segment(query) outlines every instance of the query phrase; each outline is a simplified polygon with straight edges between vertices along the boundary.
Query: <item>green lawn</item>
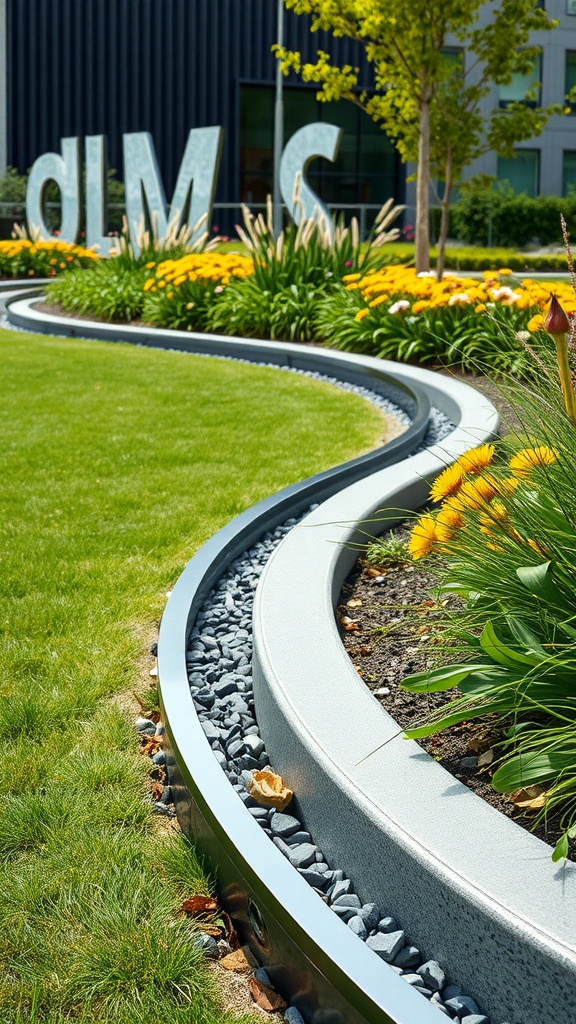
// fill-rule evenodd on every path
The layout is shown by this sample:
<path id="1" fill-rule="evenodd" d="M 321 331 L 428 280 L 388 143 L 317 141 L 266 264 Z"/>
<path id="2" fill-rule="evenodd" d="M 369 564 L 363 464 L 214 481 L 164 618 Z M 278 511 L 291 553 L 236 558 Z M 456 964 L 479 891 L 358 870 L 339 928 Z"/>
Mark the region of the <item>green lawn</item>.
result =
<path id="1" fill-rule="evenodd" d="M 285 485 L 373 446 L 382 431 L 378 412 L 359 399 L 315 381 L 264 368 L 121 345 L 43 337 L 0 331 L 2 378 L 0 408 L 1 534 L 0 771 L 3 794 L 0 806 L 0 1020 L 5 1024 L 84 1022 L 92 1024 L 184 1024 L 225 1024 L 233 1018 L 218 1009 L 217 994 L 191 941 L 190 924 L 174 915 L 183 898 L 210 886 L 185 840 L 159 827 L 146 794 L 148 761 L 137 752 L 131 713 L 122 710 L 126 695 L 143 688 L 151 662 L 145 656 L 170 589 L 189 558 L 210 535 L 244 508 Z"/>

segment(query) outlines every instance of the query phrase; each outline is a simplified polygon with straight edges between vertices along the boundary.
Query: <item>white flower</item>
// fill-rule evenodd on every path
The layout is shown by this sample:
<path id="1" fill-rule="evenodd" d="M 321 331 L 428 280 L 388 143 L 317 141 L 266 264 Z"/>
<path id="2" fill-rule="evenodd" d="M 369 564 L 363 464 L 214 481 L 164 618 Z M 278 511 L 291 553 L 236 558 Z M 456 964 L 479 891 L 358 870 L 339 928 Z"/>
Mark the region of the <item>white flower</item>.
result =
<path id="1" fill-rule="evenodd" d="M 452 295 L 449 300 L 448 305 L 451 306 L 459 304 L 469 304 L 471 301 L 470 296 L 465 292 L 461 293 L 457 293 Z"/>
<path id="2" fill-rule="evenodd" d="M 516 302 L 521 298 L 520 293 L 513 291 L 509 286 L 503 286 L 491 290 L 490 294 L 494 301 L 499 301 L 508 304 L 512 304 Z"/>
<path id="3" fill-rule="evenodd" d="M 407 300 L 399 300 L 393 304 L 389 307 L 388 312 L 393 315 L 401 312 L 405 312 L 410 306 L 410 302 Z"/>
<path id="4" fill-rule="evenodd" d="M 419 272 L 417 275 L 418 278 L 436 278 L 437 274 L 435 270 L 431 270 L 427 272 Z"/>

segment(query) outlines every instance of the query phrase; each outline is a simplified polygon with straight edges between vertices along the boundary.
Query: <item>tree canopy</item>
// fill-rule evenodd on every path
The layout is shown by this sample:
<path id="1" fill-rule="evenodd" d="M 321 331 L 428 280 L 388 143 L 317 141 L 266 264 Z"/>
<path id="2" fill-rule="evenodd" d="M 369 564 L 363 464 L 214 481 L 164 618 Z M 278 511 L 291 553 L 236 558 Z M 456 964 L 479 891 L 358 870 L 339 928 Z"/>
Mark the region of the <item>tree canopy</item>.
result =
<path id="1" fill-rule="evenodd" d="M 446 229 L 450 188 L 459 182 L 464 168 L 489 147 L 510 156 L 516 143 L 540 133 L 551 114 L 563 111 L 561 105 L 536 106 L 532 94 L 527 101 L 495 109 L 487 120 L 482 113 L 482 102 L 492 85 L 510 84 L 514 76 L 530 74 L 542 47 L 530 41 L 532 32 L 557 26 L 535 0 L 494 0 L 488 24 L 478 23 L 484 0 L 356 0 L 285 0 L 286 8 L 311 16 L 311 31 L 328 30 L 335 37 L 349 37 L 362 45 L 374 79 L 368 89 L 359 87 L 360 68 L 350 65 L 336 66 L 327 51 L 318 50 L 316 63 L 304 63 L 299 52 L 277 49 L 285 74 L 294 69 L 304 80 L 319 85 L 318 99 L 326 102 L 348 98 L 381 124 L 404 160 L 417 163 L 416 266 L 420 272 L 429 268 L 429 191 L 433 176 L 445 182 L 441 198 Z"/>

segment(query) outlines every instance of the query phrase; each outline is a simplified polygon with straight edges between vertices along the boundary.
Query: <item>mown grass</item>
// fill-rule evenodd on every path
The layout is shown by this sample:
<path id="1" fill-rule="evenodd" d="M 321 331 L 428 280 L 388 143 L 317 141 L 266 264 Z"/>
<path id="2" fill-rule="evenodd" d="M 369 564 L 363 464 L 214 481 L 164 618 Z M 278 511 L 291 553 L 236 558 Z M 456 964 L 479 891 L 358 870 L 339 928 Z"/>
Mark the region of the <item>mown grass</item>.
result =
<path id="1" fill-rule="evenodd" d="M 373 446 L 382 426 L 377 413 L 358 399 L 316 382 L 264 368 L 117 345 L 0 332 L 2 379 L 0 468 L 2 475 L 0 527 L 2 639 L 0 649 L 0 1018 L 3 1024 L 137 1024 L 161 1020 L 171 1024 L 228 1024 L 234 1018 L 220 1008 L 217 992 L 194 945 L 192 925 L 175 913 L 183 899 L 212 885 L 190 846 L 179 835 L 157 827 L 146 791 L 147 761 L 139 755 L 130 715 L 122 710 L 126 694 L 142 688 L 138 665 L 152 637 L 168 591 L 189 558 L 210 535 L 243 508 L 288 483 Z"/>

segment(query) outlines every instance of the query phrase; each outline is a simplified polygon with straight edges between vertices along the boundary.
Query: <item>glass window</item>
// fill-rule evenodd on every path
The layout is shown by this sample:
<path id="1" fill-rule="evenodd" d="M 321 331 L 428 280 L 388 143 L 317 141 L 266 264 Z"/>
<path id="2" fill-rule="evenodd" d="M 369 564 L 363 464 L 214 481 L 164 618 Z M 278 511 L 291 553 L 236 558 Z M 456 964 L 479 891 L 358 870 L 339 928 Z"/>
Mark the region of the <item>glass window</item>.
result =
<path id="1" fill-rule="evenodd" d="M 576 0 L 566 0 L 566 13 L 569 15 L 576 15 Z"/>
<path id="2" fill-rule="evenodd" d="M 570 102 L 570 96 L 571 90 L 576 88 L 576 51 L 567 50 L 565 54 L 565 99 L 567 104 L 570 108 L 572 114 L 576 114 L 576 101 Z"/>
<path id="3" fill-rule="evenodd" d="M 540 150 L 521 149 L 516 151 L 514 158 L 498 157 L 497 162 L 497 177 L 499 181 L 507 181 L 517 194 L 523 193 L 533 198 L 539 193 L 539 180 Z"/>
<path id="4" fill-rule="evenodd" d="M 569 151 L 563 151 L 563 196 L 576 193 L 576 151 Z"/>
<path id="5" fill-rule="evenodd" d="M 348 215 L 358 214 L 357 206 L 369 204 L 378 207 L 391 196 L 399 200 L 399 159 L 393 144 L 378 125 L 367 115 L 348 101 L 319 104 L 313 89 L 289 86 L 284 88 L 284 138 L 286 142 L 299 128 L 316 121 L 325 121 L 340 126 L 343 130 L 337 160 L 333 163 L 323 160 L 313 161 L 308 178 L 311 187 L 323 201 L 336 207 L 349 205 L 357 208 L 347 211 Z M 240 199 L 248 203 L 264 203 L 273 186 L 273 143 L 274 87 L 245 85 L 240 89 Z M 373 209 L 365 222 L 370 223 L 378 209 Z"/>
<path id="6" fill-rule="evenodd" d="M 499 86 L 499 103 L 500 107 L 505 107 L 509 104 L 515 102 L 525 102 L 531 106 L 535 106 L 540 102 L 539 91 L 537 96 L 532 95 L 530 99 L 526 100 L 527 95 L 540 83 L 542 75 L 542 55 L 540 54 L 536 59 L 532 70 L 526 74 L 514 74 L 510 82 Z"/>

